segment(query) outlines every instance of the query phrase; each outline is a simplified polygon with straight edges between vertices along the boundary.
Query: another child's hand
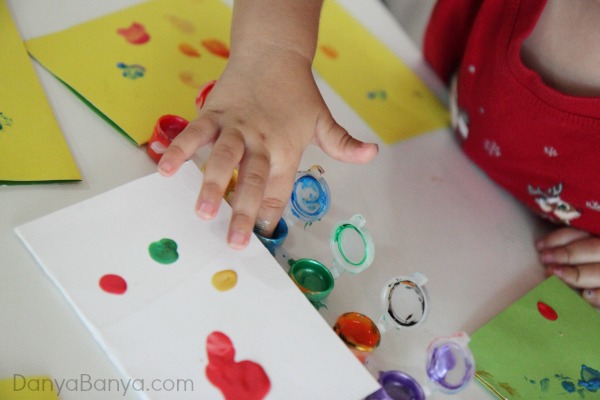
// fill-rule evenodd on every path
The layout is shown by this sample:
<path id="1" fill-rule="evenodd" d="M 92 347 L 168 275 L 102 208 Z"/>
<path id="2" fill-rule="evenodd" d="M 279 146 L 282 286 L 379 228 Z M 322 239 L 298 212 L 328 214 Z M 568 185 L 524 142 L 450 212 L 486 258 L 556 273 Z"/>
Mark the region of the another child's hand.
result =
<path id="1" fill-rule="evenodd" d="M 196 119 L 175 139 L 160 160 L 159 170 L 163 175 L 170 176 L 201 147 L 212 144 L 212 149 L 205 166 L 204 178 L 196 206 L 197 214 L 204 219 L 214 219 L 235 167 L 239 167 L 237 184 L 231 204 L 233 210 L 227 240 L 231 247 L 238 249 L 246 248 L 255 224 L 264 236 L 270 236 L 282 215 L 290 197 L 294 179 L 304 150 L 311 143 L 317 145 L 332 158 L 346 162 L 365 163 L 377 155 L 377 145 L 363 143 L 353 138 L 336 123 L 321 96 L 313 77 L 310 61 L 292 52 L 285 54 L 280 53 L 270 57 L 266 53 L 258 62 L 255 57 L 230 58 L 227 67 L 206 100 Z"/>
<path id="2" fill-rule="evenodd" d="M 536 247 L 539 253 L 540 260 L 545 266 L 548 275 L 556 275 L 572 287 L 582 289 L 583 297 L 590 303 L 596 307 L 600 307 L 600 238 L 583 231 L 570 227 L 566 227 L 554 231 L 536 242 Z"/>

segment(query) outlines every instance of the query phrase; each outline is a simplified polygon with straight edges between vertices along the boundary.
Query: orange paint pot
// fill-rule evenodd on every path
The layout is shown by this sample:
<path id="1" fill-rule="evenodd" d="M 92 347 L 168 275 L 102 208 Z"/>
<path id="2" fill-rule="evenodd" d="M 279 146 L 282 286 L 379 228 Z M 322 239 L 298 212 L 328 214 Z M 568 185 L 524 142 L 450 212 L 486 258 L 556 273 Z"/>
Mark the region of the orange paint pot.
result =
<path id="1" fill-rule="evenodd" d="M 163 154 L 175 138 L 186 128 L 189 123 L 186 119 L 175 115 L 164 115 L 159 118 L 154 127 L 152 135 L 147 146 L 147 152 L 154 161 L 158 163 Z"/>
<path id="2" fill-rule="evenodd" d="M 381 338 L 380 331 L 374 322 L 367 316 L 356 312 L 349 312 L 339 316 L 334 327 L 335 332 L 364 365 L 366 358 L 379 346 Z"/>

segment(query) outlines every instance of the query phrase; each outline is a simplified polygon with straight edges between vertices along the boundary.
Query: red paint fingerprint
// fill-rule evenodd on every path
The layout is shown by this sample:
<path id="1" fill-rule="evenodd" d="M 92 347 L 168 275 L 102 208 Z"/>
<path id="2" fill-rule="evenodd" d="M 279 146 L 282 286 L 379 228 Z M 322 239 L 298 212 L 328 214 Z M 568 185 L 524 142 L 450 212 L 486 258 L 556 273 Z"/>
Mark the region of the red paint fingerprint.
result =
<path id="1" fill-rule="evenodd" d="M 557 312 L 550 306 L 547 304 L 543 302 L 539 301 L 537 305 L 538 310 L 543 317 L 551 321 L 553 321 L 557 320 L 558 316 Z"/>
<path id="2" fill-rule="evenodd" d="M 229 50 L 228 45 L 217 39 L 207 39 L 200 42 L 211 54 L 227 59 L 228 59 L 230 54 Z"/>
<path id="3" fill-rule="evenodd" d="M 206 347 L 209 361 L 205 371 L 208 379 L 213 385 L 219 388 L 226 400 L 235 400 L 239 399 L 250 400 L 260 400 L 264 398 L 270 390 L 271 384 L 269 379 L 263 368 L 258 364 L 252 361 L 246 360 L 235 362 L 235 349 L 233 343 L 227 335 L 221 332 L 215 331 L 207 336 Z"/>
<path id="4" fill-rule="evenodd" d="M 129 43 L 138 45 L 146 43 L 150 40 L 150 36 L 146 31 L 144 26 L 140 23 L 134 22 L 127 28 L 121 28 L 117 30 L 117 33 L 125 38 Z"/>
<path id="5" fill-rule="evenodd" d="M 338 52 L 332 47 L 327 45 L 323 45 L 319 47 L 323 54 L 324 54 L 331 59 L 337 59 L 338 57 Z"/>
<path id="6" fill-rule="evenodd" d="M 121 276 L 113 274 L 108 274 L 103 276 L 102 276 L 99 282 L 100 287 L 105 291 L 109 293 L 116 294 L 123 294 L 127 289 L 127 284 L 125 280 Z"/>

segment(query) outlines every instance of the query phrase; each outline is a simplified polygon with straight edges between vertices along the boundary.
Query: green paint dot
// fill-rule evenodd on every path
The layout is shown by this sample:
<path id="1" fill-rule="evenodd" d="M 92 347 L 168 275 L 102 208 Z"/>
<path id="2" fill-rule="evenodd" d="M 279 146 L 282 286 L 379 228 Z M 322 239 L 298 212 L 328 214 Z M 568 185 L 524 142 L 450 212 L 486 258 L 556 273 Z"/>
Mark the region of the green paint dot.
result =
<path id="1" fill-rule="evenodd" d="M 164 238 L 156 242 L 150 243 L 148 250 L 151 257 L 157 262 L 163 264 L 169 264 L 173 263 L 177 260 L 179 256 L 177 250 L 177 244 L 173 239 Z"/>

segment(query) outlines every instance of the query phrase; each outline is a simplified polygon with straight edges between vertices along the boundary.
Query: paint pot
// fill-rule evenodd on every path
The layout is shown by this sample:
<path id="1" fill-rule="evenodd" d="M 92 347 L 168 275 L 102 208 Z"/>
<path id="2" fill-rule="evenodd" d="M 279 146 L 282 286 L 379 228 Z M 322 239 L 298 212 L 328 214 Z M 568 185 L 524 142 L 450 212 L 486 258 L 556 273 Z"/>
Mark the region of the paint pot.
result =
<path id="1" fill-rule="evenodd" d="M 157 163 L 171 143 L 186 127 L 190 123 L 185 119 L 175 115 L 162 115 L 157 121 L 154 127 L 152 135 L 147 146 L 147 151 L 151 158 Z"/>
<path id="2" fill-rule="evenodd" d="M 334 256 L 334 263 L 331 271 L 334 277 L 338 277 L 343 272 L 347 272 L 355 274 L 360 273 L 371 265 L 375 254 L 373 241 L 371 235 L 365 227 L 366 221 L 362 215 L 357 214 L 348 220 L 337 223 L 333 228 L 330 235 L 330 247 Z"/>
<path id="3" fill-rule="evenodd" d="M 333 329 L 336 333 L 359 360 L 365 365 L 367 357 L 379 346 L 381 338 L 380 332 L 375 323 L 366 315 L 356 312 L 350 312 L 340 315 L 337 319 Z"/>
<path id="4" fill-rule="evenodd" d="M 319 220 L 326 214 L 330 207 L 331 197 L 329 187 L 323 176 L 324 172 L 323 168 L 317 165 L 313 165 L 308 171 L 299 171 L 296 175 L 296 179 L 293 187 L 291 196 L 284 217 L 291 226 L 298 221 L 300 221 L 306 224 L 311 224 Z"/>
<path id="5" fill-rule="evenodd" d="M 372 264 L 374 257 L 374 245 L 371 237 L 364 227 L 366 220 L 358 213 L 349 220 L 340 222 L 333 226 L 330 237 L 330 247 L 332 251 L 334 260 L 331 269 L 327 267 L 318 261 L 311 259 L 289 260 L 290 269 L 289 273 L 300 288 L 312 302 L 325 299 L 334 287 L 333 280 L 343 272 L 358 273 L 366 269 Z M 318 294 L 311 289 L 304 286 L 299 280 L 294 278 L 294 271 L 301 271 L 309 265 L 312 273 L 319 277 L 314 281 L 330 282 L 330 287 L 318 290 Z"/>
<path id="6" fill-rule="evenodd" d="M 425 386 L 420 385 L 412 376 L 400 371 L 392 371 L 380 372 L 379 381 L 382 387 L 380 390 L 368 396 L 366 400 L 422 400 L 435 391 L 439 391 L 448 394 L 453 394 L 462 390 L 472 381 L 475 370 L 474 358 L 468 346 L 469 336 L 462 331 L 453 336 L 438 338 L 429 345 L 427 351 L 427 358 L 426 371 L 428 379 Z"/>
<path id="7" fill-rule="evenodd" d="M 333 276 L 327 267 L 316 260 L 303 258 L 297 260 L 289 259 L 290 268 L 288 273 L 292 280 L 311 302 L 319 302 L 325 299 L 334 288 L 334 280 Z"/>
<path id="8" fill-rule="evenodd" d="M 273 232 L 271 237 L 267 237 L 260 234 L 261 230 L 255 227 L 254 232 L 263 245 L 268 249 L 271 255 L 275 256 L 278 251 L 280 251 L 281 247 L 285 241 L 287 237 L 288 233 L 288 228 L 287 224 L 283 218 L 281 218 L 278 223 Z"/>
<path id="9" fill-rule="evenodd" d="M 400 330 L 408 328 L 413 328 L 419 325 L 426 319 L 428 312 L 428 297 L 424 286 L 427 282 L 427 278 L 424 274 L 417 272 L 408 277 L 404 276 L 399 276 L 390 280 L 385 284 L 381 293 L 380 304 L 383 313 L 378 323 L 379 329 L 383 332 L 390 328 Z"/>

